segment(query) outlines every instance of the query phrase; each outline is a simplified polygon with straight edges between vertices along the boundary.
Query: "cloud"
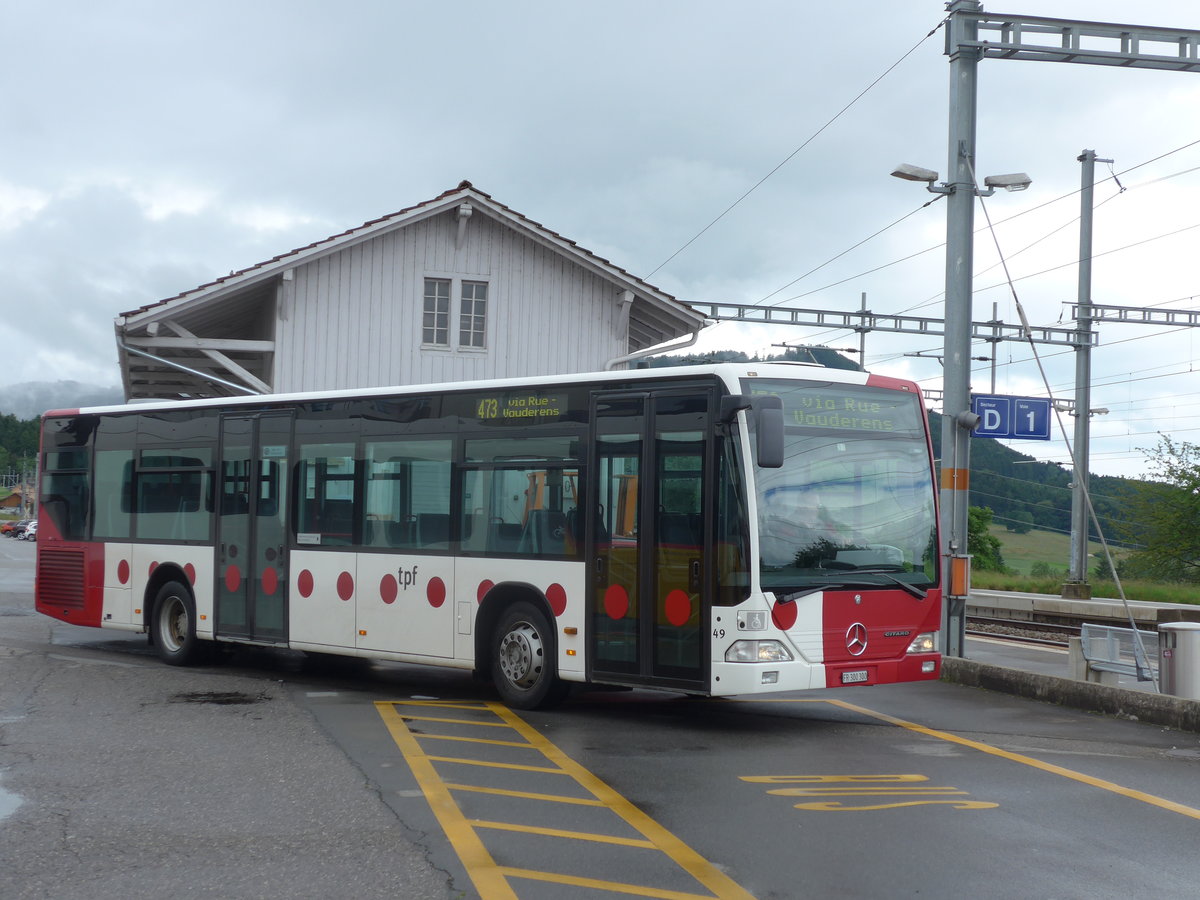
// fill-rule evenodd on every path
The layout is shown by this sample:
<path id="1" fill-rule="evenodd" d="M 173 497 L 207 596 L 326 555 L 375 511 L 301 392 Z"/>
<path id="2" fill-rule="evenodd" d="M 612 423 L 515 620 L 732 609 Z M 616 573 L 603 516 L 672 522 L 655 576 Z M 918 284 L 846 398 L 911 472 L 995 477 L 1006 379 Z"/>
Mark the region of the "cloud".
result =
<path id="1" fill-rule="evenodd" d="M 188 7 L 124 0 L 9 6 L 3 18 L 10 41 L 0 71 L 14 89 L 0 93 L 0 304 L 21 310 L 18 341 L 36 365 L 114 382 L 113 316 L 434 196 L 466 178 L 501 201 L 640 276 L 649 280 L 686 301 L 789 302 L 811 308 L 859 308 L 937 317 L 943 306 L 945 221 L 945 204 L 916 186 L 887 177 L 895 163 L 909 162 L 946 172 L 948 66 L 943 51 L 943 0 L 866 0 L 852 7 L 759 0 L 733 5 L 715 0 L 615 0 L 600 7 L 539 0 L 504 5 L 472 0 L 417 5 L 360 0 L 347 9 L 312 0 L 215 1 Z M 1187 113 L 1197 105 L 1200 84 L 1189 74 L 985 59 L 979 72 L 979 175 L 1026 170 L 1035 180 L 1031 190 L 986 201 L 1022 301 L 1035 324 L 1055 323 L 1077 290 L 1079 153 L 1087 147 L 1110 159 L 1128 190 L 1118 197 L 1111 182 L 1096 188 L 1094 296 L 1106 304 L 1153 305 L 1195 295 L 1194 231 L 1158 236 L 1200 222 L 1200 147 L 1163 156 L 1195 139 Z M 1198 337 L 1106 324 L 1093 359 L 1097 401 L 1114 408 L 1103 427 L 1123 449 L 1144 426 L 1186 427 L 1164 416 L 1171 396 L 1200 392 L 1187 371 Z M 1131 13 L 1127 0 L 1038 0 L 1038 15 L 1200 26 L 1191 2 L 1148 0 Z M 869 365 L 939 385 L 939 336 L 875 333 L 867 337 Z M 1013 301 L 988 235 L 977 237 L 976 317 L 1017 321 Z M 843 330 L 723 326 L 714 333 L 762 352 L 781 341 L 857 342 Z M 1028 349 L 1002 343 L 996 350 L 999 389 L 1045 392 Z M 1072 390 L 1074 351 L 1047 348 L 1052 390 Z M 1157 380 L 1133 381 L 1152 356 Z M 990 363 L 976 363 L 976 382 L 990 384 Z"/>

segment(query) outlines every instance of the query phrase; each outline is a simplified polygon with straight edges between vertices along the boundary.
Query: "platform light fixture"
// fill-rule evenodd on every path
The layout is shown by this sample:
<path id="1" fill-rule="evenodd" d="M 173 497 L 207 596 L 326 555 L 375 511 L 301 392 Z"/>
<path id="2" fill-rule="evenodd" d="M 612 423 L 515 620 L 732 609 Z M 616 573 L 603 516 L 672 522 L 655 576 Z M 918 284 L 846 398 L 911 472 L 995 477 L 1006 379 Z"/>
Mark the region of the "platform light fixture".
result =
<path id="1" fill-rule="evenodd" d="M 994 175 L 985 177 L 985 187 L 993 189 L 1000 188 L 1012 192 L 1025 190 L 1031 185 L 1031 177 L 1024 173 L 1009 173 L 1011 174 Z"/>
<path id="2" fill-rule="evenodd" d="M 902 163 L 897 166 L 891 173 L 892 176 L 905 180 L 925 183 L 930 184 L 938 180 L 939 174 L 935 171 L 916 166 L 910 164 Z"/>

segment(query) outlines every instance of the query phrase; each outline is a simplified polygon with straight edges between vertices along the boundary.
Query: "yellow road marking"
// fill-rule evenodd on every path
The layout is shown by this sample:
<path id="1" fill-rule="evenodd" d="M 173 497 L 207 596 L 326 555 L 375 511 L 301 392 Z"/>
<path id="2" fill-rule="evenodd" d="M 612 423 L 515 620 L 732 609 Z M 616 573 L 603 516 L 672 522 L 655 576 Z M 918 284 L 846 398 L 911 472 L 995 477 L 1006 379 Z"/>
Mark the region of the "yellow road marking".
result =
<path id="1" fill-rule="evenodd" d="M 721 898 L 739 898 L 753 900 L 752 896 L 671 833 L 594 775 L 571 758 L 504 706 L 497 704 L 496 714 L 507 721 L 546 757 L 566 771 L 629 824 L 649 839 L 698 881 Z"/>
<path id="2" fill-rule="evenodd" d="M 1163 798 L 1125 787 L 1121 785 L 1022 755 L 994 747 L 987 744 L 910 722 L 837 699 L 826 699 L 825 702 L 922 734 L 953 743 L 1066 778 L 1195 819 L 1200 819 L 1200 810 Z"/>
<path id="3" fill-rule="evenodd" d="M 655 900 L 712 900 L 710 896 L 625 884 L 616 882 L 530 870 L 505 867 L 502 871 L 509 876 L 558 884 L 589 888 L 611 892 L 629 894 L 634 896 L 655 898 Z"/>
<path id="4" fill-rule="evenodd" d="M 582 832 L 536 826 L 471 819 L 469 823 L 478 828 L 561 837 L 649 849 L 655 849 L 655 845 L 648 840 L 621 837 L 589 832 Z"/>
<path id="5" fill-rule="evenodd" d="M 565 796 L 513 790 L 499 788 L 451 783 L 446 783 L 446 787 L 452 791 L 466 792 L 535 800 L 573 805 L 581 805 L 599 807 L 607 805 L 600 800 L 591 798 L 577 798 Z"/>
<path id="6" fill-rule="evenodd" d="M 456 757 L 436 756 L 431 755 L 427 758 L 436 762 L 444 762 L 488 768 L 496 768 L 549 774 L 566 775 L 561 770 L 553 767 L 537 766 L 479 760 Z"/>
<path id="7" fill-rule="evenodd" d="M 473 738 L 461 736 L 446 735 L 423 733 L 418 736 L 424 739 L 439 740 L 477 744 L 482 744 L 523 748 L 527 748 L 527 744 L 520 742 L 478 738 Z"/>
<path id="8" fill-rule="evenodd" d="M 396 745 L 403 753 L 432 810 L 484 900 L 518 900 L 508 880 L 516 878 L 583 887 L 662 900 L 755 900 L 751 895 L 671 833 L 567 755 L 502 704 L 490 702 L 482 706 L 458 707 L 487 710 L 520 735 L 524 742 L 486 741 L 410 732 L 398 707 L 414 705 L 435 706 L 434 702 L 378 701 L 375 705 Z M 476 828 L 510 830 L 659 850 L 710 892 L 710 896 L 498 865 L 477 833 Z M 522 747 L 538 752 L 560 772 L 568 775 L 596 799 L 591 800 L 446 783 L 433 765 L 438 758 L 425 754 L 420 741 L 431 739 L 457 739 L 475 743 Z M 468 791 L 606 807 L 644 837 L 644 841 L 549 829 L 530 829 L 523 826 L 466 819 L 454 798 L 454 791 Z"/>
<path id="9" fill-rule="evenodd" d="M 417 739 L 409 730 L 396 710 L 396 704 L 379 701 L 376 706 L 392 738 L 404 755 L 436 818 L 454 847 L 480 895 L 487 900 L 519 900 L 474 829 L 467 823 L 448 789 L 438 775 L 431 760 L 425 756 Z"/>
<path id="10" fill-rule="evenodd" d="M 489 722 L 466 719 L 459 719 L 444 717 L 422 716 L 416 716 L 405 713 L 400 717 L 406 722 L 414 721 L 444 723 L 449 724 L 458 724 L 472 726 L 502 728 L 507 727 L 504 723 L 498 722 Z"/>

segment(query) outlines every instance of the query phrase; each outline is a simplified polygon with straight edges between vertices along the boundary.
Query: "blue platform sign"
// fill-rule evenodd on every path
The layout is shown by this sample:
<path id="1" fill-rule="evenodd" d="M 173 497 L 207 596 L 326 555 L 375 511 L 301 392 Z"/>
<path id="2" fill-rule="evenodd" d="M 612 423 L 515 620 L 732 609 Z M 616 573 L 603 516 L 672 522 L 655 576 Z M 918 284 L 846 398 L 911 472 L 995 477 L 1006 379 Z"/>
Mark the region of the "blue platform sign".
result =
<path id="1" fill-rule="evenodd" d="M 977 395 L 973 397 L 972 409 L 980 417 L 980 421 L 972 436 L 999 439 L 1034 440 L 1050 440 L 1050 403 L 1048 399 L 995 395 Z"/>

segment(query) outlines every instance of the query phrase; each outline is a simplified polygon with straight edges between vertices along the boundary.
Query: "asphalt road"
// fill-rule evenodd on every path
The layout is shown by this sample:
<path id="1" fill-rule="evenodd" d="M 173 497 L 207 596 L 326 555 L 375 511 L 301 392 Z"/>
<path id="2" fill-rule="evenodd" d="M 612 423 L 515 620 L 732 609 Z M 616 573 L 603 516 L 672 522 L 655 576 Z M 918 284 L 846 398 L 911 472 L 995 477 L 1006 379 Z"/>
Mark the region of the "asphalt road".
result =
<path id="1" fill-rule="evenodd" d="M 1200 883 L 1200 737 L 949 684 L 923 684 L 711 701 L 653 692 L 587 692 L 553 711 L 513 714 L 461 672 L 395 665 L 312 669 L 299 654 L 242 650 L 222 665 L 181 671 L 151 657 L 143 638 L 58 624 L 31 612 L 32 547 L 0 539 L 0 898 L 466 898 L 540 900 L 646 897 L 781 900 L 806 897 L 1191 898 Z"/>
<path id="2" fill-rule="evenodd" d="M 450 898 L 463 896 L 435 866 L 365 777 L 292 697 L 286 659 L 270 670 L 241 674 L 235 666 L 190 670 L 168 668 L 151 656 L 143 638 L 59 624 L 32 611 L 33 545 L 0 538 L 0 898 L 106 899 L 111 898 Z"/>

